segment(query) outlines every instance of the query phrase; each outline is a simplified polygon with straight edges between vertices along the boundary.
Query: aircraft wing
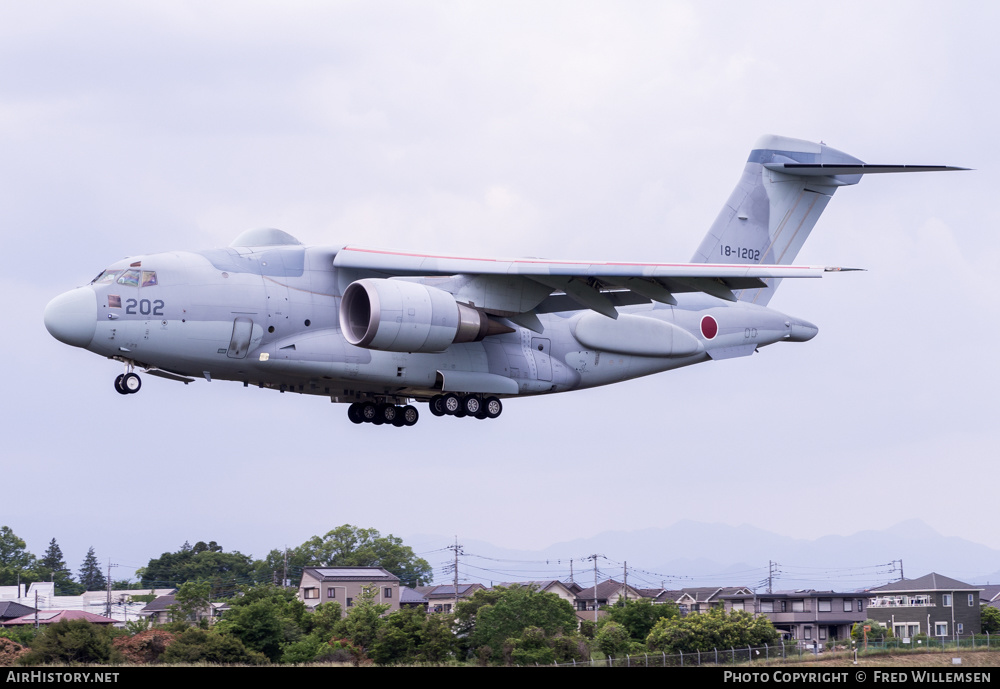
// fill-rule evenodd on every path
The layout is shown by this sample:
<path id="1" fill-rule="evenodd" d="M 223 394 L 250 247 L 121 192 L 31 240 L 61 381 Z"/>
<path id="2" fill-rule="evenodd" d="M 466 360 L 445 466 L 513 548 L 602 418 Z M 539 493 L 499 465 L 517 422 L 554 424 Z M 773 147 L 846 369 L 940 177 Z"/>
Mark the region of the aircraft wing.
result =
<path id="1" fill-rule="evenodd" d="M 737 301 L 732 291 L 764 287 L 767 279 L 821 277 L 824 273 L 843 269 L 818 266 L 741 264 L 667 263 L 550 260 L 530 258 L 505 259 L 462 257 L 404 252 L 349 246 L 338 250 L 333 262 L 335 267 L 383 277 L 424 278 L 453 277 L 450 281 L 429 282 L 489 312 L 510 317 L 529 312 L 540 313 L 588 308 L 613 318 L 617 317 L 616 306 L 654 301 L 676 305 L 672 293 L 703 292 L 728 301 Z"/>

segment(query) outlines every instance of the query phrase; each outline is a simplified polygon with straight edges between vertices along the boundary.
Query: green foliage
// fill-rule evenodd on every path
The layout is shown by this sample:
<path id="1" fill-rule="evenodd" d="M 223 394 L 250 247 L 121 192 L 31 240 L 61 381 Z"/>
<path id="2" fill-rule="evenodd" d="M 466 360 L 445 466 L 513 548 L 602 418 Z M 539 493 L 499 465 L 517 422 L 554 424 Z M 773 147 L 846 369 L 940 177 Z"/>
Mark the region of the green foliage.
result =
<path id="1" fill-rule="evenodd" d="M 492 591 L 477 590 L 469 600 L 460 602 L 456 607 L 458 620 L 463 634 L 467 634 L 466 642 L 471 650 L 490 647 L 490 656 L 494 661 L 513 660 L 513 651 L 517 649 L 516 641 L 522 637 L 525 630 L 531 627 L 541 629 L 544 637 L 549 639 L 562 635 L 574 635 L 576 631 L 576 617 L 571 605 L 554 594 L 536 591 L 530 586 L 496 587 Z M 531 642 L 525 641 L 529 645 L 520 647 L 525 653 L 534 652 Z"/>
<path id="2" fill-rule="evenodd" d="M 239 639 L 233 636 L 221 634 L 215 631 L 192 627 L 177 635 L 174 640 L 166 649 L 162 656 L 163 663 L 195 663 L 200 662 L 262 665 L 267 663 L 267 657 L 260 653 L 247 649 Z"/>
<path id="3" fill-rule="evenodd" d="M 303 619 L 303 628 L 309 634 L 314 634 L 323 639 L 332 638 L 336 629 L 342 622 L 342 610 L 339 602 L 331 601 L 317 605 L 311 613 L 306 613 Z"/>
<path id="4" fill-rule="evenodd" d="M 193 581 L 208 581 L 211 585 L 211 598 L 216 599 L 232 596 L 236 591 L 238 584 L 250 582 L 253 578 L 253 564 L 250 557 L 237 552 L 227 553 L 214 541 L 207 543 L 200 541 L 192 547 L 186 544 L 176 553 L 164 553 L 158 558 L 151 559 L 145 568 L 138 570 L 143 587 L 180 587 L 183 583 Z"/>
<path id="5" fill-rule="evenodd" d="M 261 653 L 273 662 L 281 661 L 285 645 L 299 641 L 303 636 L 304 604 L 298 600 L 294 591 L 271 585 L 242 587 L 242 594 L 231 600 L 229 604 L 231 609 L 224 614 L 222 621 L 216 625 L 216 629 L 223 634 L 239 639 L 247 649 Z"/>
<path id="6" fill-rule="evenodd" d="M 55 583 L 55 595 L 80 595 L 87 589 L 73 580 L 64 560 L 61 549 L 54 538 L 52 538 L 44 556 L 38 563 L 38 570 L 40 575 Z"/>
<path id="7" fill-rule="evenodd" d="M 754 618 L 749 612 L 737 610 L 727 614 L 720 606 L 705 614 L 692 614 L 682 618 L 663 618 L 658 621 L 646 639 L 646 645 L 649 651 L 670 653 L 708 651 L 717 648 L 744 647 L 749 646 L 756 647 L 775 644 L 779 636 L 770 621 L 765 617 Z"/>
<path id="8" fill-rule="evenodd" d="M 25 541 L 16 536 L 8 526 L 2 526 L 0 530 L 0 585 L 28 584 L 37 581 L 41 581 L 45 578 L 40 571 L 36 571 L 37 563 L 35 556 L 27 551 Z"/>
<path id="9" fill-rule="evenodd" d="M 81 586 L 83 586 L 85 591 L 92 591 L 103 590 L 107 588 L 107 581 L 102 571 L 99 563 L 94 552 L 94 548 L 91 545 L 79 571 L 79 581 Z"/>
<path id="10" fill-rule="evenodd" d="M 538 627 L 527 627 L 522 632 L 520 637 L 508 639 L 504 645 L 504 658 L 506 662 L 517 665 L 550 665 L 555 663 L 555 651 L 549 646 L 544 630 Z"/>
<path id="11" fill-rule="evenodd" d="M 57 623 L 48 625 L 38 634 L 32 643 L 30 652 L 18 660 L 23 665 L 34 665 L 52 663 L 106 663 L 111 660 L 113 631 L 108 627 L 94 624 L 81 620 L 64 620 Z"/>
<path id="12" fill-rule="evenodd" d="M 891 630 L 872 619 L 868 619 L 863 622 L 856 623 L 853 625 L 851 634 L 852 638 L 859 642 L 865 639 L 864 627 L 869 625 L 870 629 L 867 633 L 868 641 L 875 640 L 880 640 L 883 638 L 889 638 L 893 636 Z"/>
<path id="13" fill-rule="evenodd" d="M 187 582 L 182 584 L 174 597 L 175 603 L 170 608 L 173 620 L 196 624 L 199 620 L 206 621 L 211 618 L 211 585 L 207 582 Z"/>
<path id="14" fill-rule="evenodd" d="M 128 634 L 133 636 L 148 630 L 152 627 L 150 616 L 141 616 L 136 619 L 126 621 L 124 629 Z"/>
<path id="15" fill-rule="evenodd" d="M 410 547 L 404 545 L 401 539 L 392 535 L 382 537 L 377 530 L 360 528 L 345 524 L 326 533 L 323 537 L 315 536 L 295 550 L 291 559 L 299 566 L 379 566 L 400 578 L 401 584 L 412 587 L 429 583 L 434 572 L 427 561 L 416 556 Z"/>
<path id="16" fill-rule="evenodd" d="M 391 606 L 387 604 L 380 604 L 375 602 L 378 595 L 378 587 L 374 585 L 362 587 L 362 591 L 349 611 L 344 624 L 344 630 L 348 639 L 354 644 L 366 652 L 372 646 L 376 639 L 380 628 L 385 622 L 382 616 Z"/>
<path id="17" fill-rule="evenodd" d="M 988 606 L 981 606 L 981 627 L 982 633 L 996 634 L 1000 632 L 1000 609 Z"/>
<path id="18" fill-rule="evenodd" d="M 617 623 L 626 628 L 631 639 L 636 642 L 644 643 L 650 632 L 659 620 L 665 618 L 679 618 L 680 614 L 676 604 L 669 602 L 655 605 L 647 598 L 637 600 L 622 600 L 615 604 L 604 608 L 606 613 L 600 622 L 598 626 L 613 622 Z"/>
<path id="19" fill-rule="evenodd" d="M 629 653 L 633 643 L 628 629 L 618 622 L 610 621 L 601 625 L 596 635 L 595 640 L 596 647 L 606 656 L 617 658 Z"/>

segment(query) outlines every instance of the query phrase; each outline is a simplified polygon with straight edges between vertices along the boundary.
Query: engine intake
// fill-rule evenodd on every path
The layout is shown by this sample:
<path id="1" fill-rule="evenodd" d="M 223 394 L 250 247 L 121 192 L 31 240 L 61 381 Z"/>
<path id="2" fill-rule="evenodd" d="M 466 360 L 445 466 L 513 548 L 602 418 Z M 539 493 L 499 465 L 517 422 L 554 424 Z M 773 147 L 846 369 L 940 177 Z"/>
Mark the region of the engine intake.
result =
<path id="1" fill-rule="evenodd" d="M 490 319 L 477 309 L 458 303 L 450 293 L 418 283 L 399 280 L 368 278 L 351 283 L 344 292 L 339 313 L 341 329 L 346 340 L 353 345 L 370 349 L 401 352 L 440 352 L 455 343 L 480 341 L 489 335 L 513 330 Z"/>

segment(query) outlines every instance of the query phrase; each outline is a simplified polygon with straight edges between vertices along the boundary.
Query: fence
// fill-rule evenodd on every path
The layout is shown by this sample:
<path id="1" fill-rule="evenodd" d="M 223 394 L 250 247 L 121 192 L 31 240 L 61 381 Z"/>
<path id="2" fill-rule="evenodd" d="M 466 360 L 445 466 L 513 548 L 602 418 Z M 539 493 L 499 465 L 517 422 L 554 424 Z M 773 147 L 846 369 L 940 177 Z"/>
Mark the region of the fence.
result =
<path id="1" fill-rule="evenodd" d="M 765 664 L 771 661 L 793 661 L 838 654 L 853 655 L 854 649 L 832 650 L 805 648 L 793 640 L 776 646 L 743 647 L 673 654 L 657 653 L 647 653 L 611 658 L 555 664 L 561 667 L 667 667 L 743 665 Z M 889 652 L 941 652 L 960 649 L 975 650 L 1000 649 L 1000 642 L 993 640 L 988 634 L 952 638 L 932 637 L 919 638 L 910 643 L 903 643 L 903 639 L 893 638 L 869 639 L 866 650 L 863 642 L 855 644 L 858 656 L 883 654 Z"/>

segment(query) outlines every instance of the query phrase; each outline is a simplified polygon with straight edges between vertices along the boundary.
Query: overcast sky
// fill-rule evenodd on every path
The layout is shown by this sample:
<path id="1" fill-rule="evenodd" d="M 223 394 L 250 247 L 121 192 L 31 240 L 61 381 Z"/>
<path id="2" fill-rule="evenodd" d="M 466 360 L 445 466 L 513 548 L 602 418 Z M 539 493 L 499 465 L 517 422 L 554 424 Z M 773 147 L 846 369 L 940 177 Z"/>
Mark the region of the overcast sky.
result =
<path id="1" fill-rule="evenodd" d="M 5 267 L 0 282 L 8 306 L 1 429 L 5 491 L 0 516 L 39 556 L 54 536 L 75 570 L 89 547 L 129 569 L 184 543 L 207 539 L 258 556 L 347 522 L 398 535 L 437 534 L 531 549 L 607 531 L 669 526 L 681 519 L 752 525 L 797 538 L 849 533 L 918 517 L 937 531 L 1000 548 L 996 519 L 999 309 L 987 271 L 1000 250 L 997 8 L 991 3 L 872 2 L 181 2 L 0 3 L 0 233 Z M 352 425 L 342 405 L 223 382 L 180 384 L 147 376 L 140 394 L 122 398 L 111 387 L 120 365 L 52 340 L 41 323 L 45 303 L 127 255 L 226 245 L 247 227 L 277 226 L 309 244 L 355 244 L 467 254 L 657 261 L 688 261 L 733 187 L 753 142 L 765 132 L 820 141 L 872 163 L 950 164 L 976 168 L 974 172 L 872 177 L 837 193 L 797 262 L 866 267 L 868 271 L 782 284 L 770 306 L 820 326 L 814 341 L 776 344 L 749 358 L 710 363 L 602 389 L 509 402 L 496 422 L 424 417 L 411 430 Z M 418 551 L 448 545 L 428 538 Z"/>

